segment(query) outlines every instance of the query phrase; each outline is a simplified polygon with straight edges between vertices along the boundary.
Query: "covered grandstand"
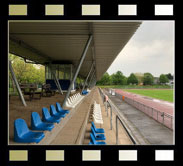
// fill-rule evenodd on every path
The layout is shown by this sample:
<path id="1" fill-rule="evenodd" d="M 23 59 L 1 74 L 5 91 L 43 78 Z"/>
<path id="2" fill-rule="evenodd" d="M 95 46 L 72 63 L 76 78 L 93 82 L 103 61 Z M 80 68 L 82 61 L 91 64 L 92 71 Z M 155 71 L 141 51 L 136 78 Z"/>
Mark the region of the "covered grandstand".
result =
<path id="1" fill-rule="evenodd" d="M 13 123 L 17 118 L 21 118 L 27 121 L 28 126 L 30 126 L 30 116 L 32 112 L 36 112 L 41 113 L 41 108 L 48 107 L 52 104 L 59 102 L 63 108 L 69 110 L 70 112 L 61 122 L 61 124 L 55 124 L 55 127 L 52 132 L 45 132 L 45 138 L 38 144 L 88 144 L 86 139 L 89 122 L 91 109 L 95 101 L 100 104 L 102 109 L 102 100 L 98 99 L 100 94 L 98 88 L 95 87 L 96 81 L 100 79 L 107 70 L 114 60 L 130 39 L 141 24 L 141 22 L 137 21 L 123 22 L 85 21 L 9 21 L 9 52 L 15 55 L 22 57 L 27 62 L 37 64 L 41 64 L 45 66 L 45 83 L 51 85 L 51 89 L 60 92 L 53 97 L 30 102 L 26 100 L 16 79 L 10 61 L 9 65 L 11 74 L 18 90 L 21 101 L 23 104 L 22 106 L 19 99 L 15 98 L 9 102 L 9 144 L 16 144 L 13 140 L 14 131 L 13 130 Z M 73 108 L 68 101 L 72 94 L 78 94 L 88 88 L 88 92 Z M 76 78 L 81 77 L 84 81 L 82 88 L 78 90 L 76 88 Z M 69 129 L 75 135 L 67 134 L 67 133 Z M 107 144 L 112 144 L 114 143 L 111 139 Z M 130 144 L 128 140 L 126 144 Z M 64 137 L 62 136 L 65 131 Z"/>

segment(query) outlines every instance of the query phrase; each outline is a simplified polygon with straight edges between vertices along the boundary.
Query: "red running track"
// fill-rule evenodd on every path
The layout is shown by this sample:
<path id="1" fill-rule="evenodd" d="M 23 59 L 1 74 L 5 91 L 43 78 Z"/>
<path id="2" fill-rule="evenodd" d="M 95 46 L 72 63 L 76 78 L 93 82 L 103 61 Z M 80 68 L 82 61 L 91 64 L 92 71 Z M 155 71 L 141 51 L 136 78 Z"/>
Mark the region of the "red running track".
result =
<path id="1" fill-rule="evenodd" d="M 128 92 L 126 92 L 120 89 L 116 89 L 115 92 L 129 98 L 141 103 L 152 108 L 161 112 L 167 113 L 168 114 L 174 117 L 174 104 L 169 102 L 164 101 L 156 99 L 153 99 L 148 97 L 135 94 Z"/>

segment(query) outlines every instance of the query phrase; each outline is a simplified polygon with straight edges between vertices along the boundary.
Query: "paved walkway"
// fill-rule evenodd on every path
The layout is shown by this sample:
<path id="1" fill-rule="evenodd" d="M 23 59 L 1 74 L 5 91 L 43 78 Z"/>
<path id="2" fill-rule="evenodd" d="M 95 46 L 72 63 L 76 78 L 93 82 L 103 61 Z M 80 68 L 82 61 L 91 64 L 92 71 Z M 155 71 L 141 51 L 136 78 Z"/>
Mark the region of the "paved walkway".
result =
<path id="1" fill-rule="evenodd" d="M 126 92 L 120 89 L 116 89 L 115 92 L 125 96 L 129 98 L 139 102 L 155 109 L 161 112 L 164 112 L 169 114 L 173 116 L 174 116 L 174 104 L 169 102 L 156 99 L 151 98 L 149 97 L 143 96 L 128 92 Z"/>
<path id="2" fill-rule="evenodd" d="M 155 145 L 169 145 L 173 144 L 173 134 L 172 130 L 169 129 L 151 118 L 142 112 L 118 98 L 118 97 L 110 95 L 108 92 L 106 92 L 109 97 L 112 101 L 118 108 L 121 112 L 136 128 L 144 137 L 150 144 Z"/>

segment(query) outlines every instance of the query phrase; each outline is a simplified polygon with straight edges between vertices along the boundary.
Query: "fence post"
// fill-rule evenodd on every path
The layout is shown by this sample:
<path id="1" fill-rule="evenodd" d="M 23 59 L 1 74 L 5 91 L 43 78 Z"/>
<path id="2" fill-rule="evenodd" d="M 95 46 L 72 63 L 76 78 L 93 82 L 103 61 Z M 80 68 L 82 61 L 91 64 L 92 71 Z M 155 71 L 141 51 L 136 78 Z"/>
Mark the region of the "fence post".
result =
<path id="1" fill-rule="evenodd" d="M 108 116 L 108 102 L 106 102 L 107 114 L 107 118 Z"/>
<path id="2" fill-rule="evenodd" d="M 105 110 L 107 113 L 107 101 L 105 101 Z"/>
<path id="3" fill-rule="evenodd" d="M 158 120 L 158 110 L 157 112 L 157 122 Z"/>
<path id="4" fill-rule="evenodd" d="M 163 125 L 164 123 L 164 111 L 163 113 Z"/>

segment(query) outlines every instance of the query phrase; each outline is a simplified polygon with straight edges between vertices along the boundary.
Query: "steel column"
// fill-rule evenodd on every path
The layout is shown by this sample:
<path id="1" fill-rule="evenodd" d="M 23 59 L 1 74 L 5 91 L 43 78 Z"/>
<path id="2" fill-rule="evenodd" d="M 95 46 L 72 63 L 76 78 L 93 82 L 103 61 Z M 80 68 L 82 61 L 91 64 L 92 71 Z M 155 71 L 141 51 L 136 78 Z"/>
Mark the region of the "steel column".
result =
<path id="1" fill-rule="evenodd" d="M 80 70 L 81 66 L 83 63 L 84 59 L 86 56 L 87 51 L 92 40 L 92 35 L 90 35 L 83 51 L 82 55 L 80 59 L 80 61 L 77 68 L 71 83 L 69 87 L 63 102 L 63 105 L 62 106 L 64 107 L 69 96 L 73 85 L 77 77 Z"/>
<path id="2" fill-rule="evenodd" d="M 95 85 L 95 81 L 96 79 L 95 76 L 91 87 L 94 87 Z"/>
<path id="3" fill-rule="evenodd" d="M 93 68 L 94 62 L 93 62 L 91 66 L 90 70 L 85 81 L 81 92 L 85 89 L 86 83 L 87 82 Z"/>
<path id="4" fill-rule="evenodd" d="M 51 74 L 53 75 L 55 83 L 58 89 L 59 93 L 63 95 L 63 93 L 59 82 L 57 78 L 55 73 L 53 71 L 51 66 L 50 65 Z"/>
<path id="5" fill-rule="evenodd" d="M 94 72 L 93 72 L 89 82 L 88 87 L 92 87 L 90 86 L 91 84 L 91 82 L 95 73 L 95 69 Z"/>
<path id="6" fill-rule="evenodd" d="M 60 93 L 61 94 L 63 95 L 63 91 L 62 90 L 58 79 L 54 73 L 54 76 L 55 82 Z"/>
<path id="7" fill-rule="evenodd" d="M 13 69 L 12 64 L 11 66 L 11 61 L 9 61 L 9 68 L 14 82 L 16 86 L 17 90 L 19 94 L 19 98 L 20 97 L 22 102 L 24 106 L 28 106 L 27 105 L 26 103 L 23 95 L 19 85 L 14 72 Z"/>

